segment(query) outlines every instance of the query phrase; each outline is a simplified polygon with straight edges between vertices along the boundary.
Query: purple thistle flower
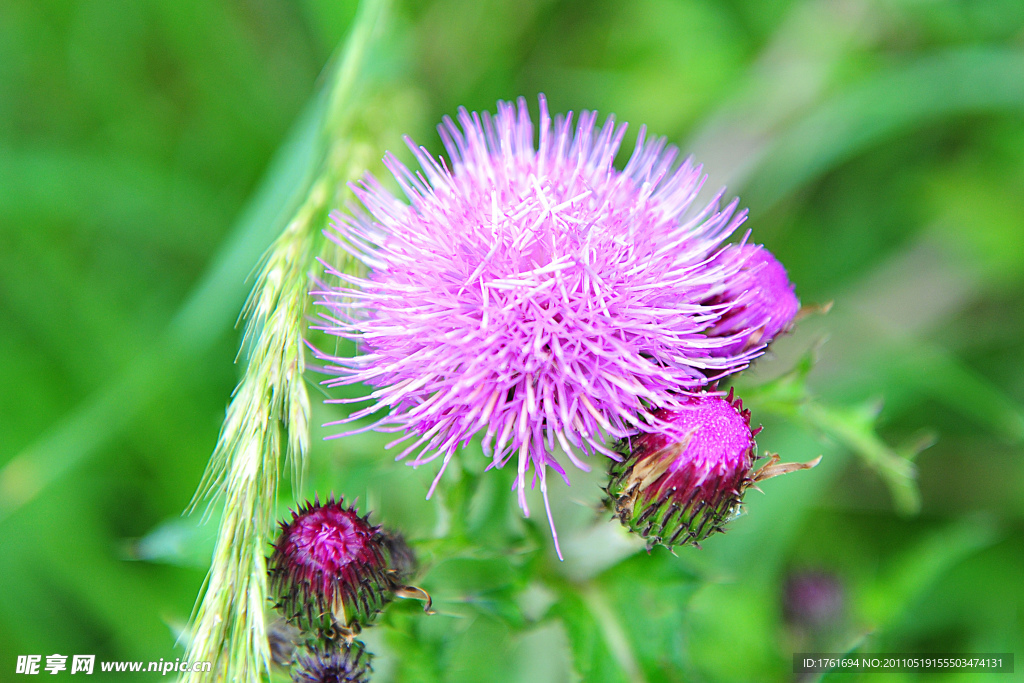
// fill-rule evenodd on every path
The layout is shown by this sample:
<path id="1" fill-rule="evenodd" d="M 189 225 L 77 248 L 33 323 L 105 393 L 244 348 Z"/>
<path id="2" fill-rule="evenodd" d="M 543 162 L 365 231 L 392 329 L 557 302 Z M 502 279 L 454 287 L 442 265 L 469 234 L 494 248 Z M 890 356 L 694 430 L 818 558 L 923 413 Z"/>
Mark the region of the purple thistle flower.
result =
<path id="1" fill-rule="evenodd" d="M 356 631 L 375 616 L 391 598 L 395 587 L 386 557 L 385 539 L 380 527 L 372 525 L 353 508 L 346 508 L 340 498 L 336 503 L 333 498 L 322 504 L 317 500 L 293 512 L 291 522 L 281 522 L 281 531 L 268 562 L 269 584 L 273 599 L 287 621 L 304 630 L 332 630 L 335 626 Z"/>
<path id="2" fill-rule="evenodd" d="M 625 527 L 647 539 L 649 548 L 658 543 L 670 548 L 678 544 L 697 544 L 714 533 L 724 531 L 724 525 L 738 514 L 745 491 L 761 481 L 787 473 L 815 467 L 821 456 L 808 463 L 780 463 L 778 454 L 770 455 L 767 463 L 754 471 L 753 464 L 757 458 L 755 438 L 762 428 L 750 429 L 750 414 L 730 390 L 727 396 L 704 394 L 689 397 L 682 406 L 653 411 L 661 426 L 659 430 L 642 432 L 618 445 L 626 451 L 626 457 L 610 466 L 607 505 Z"/>
<path id="3" fill-rule="evenodd" d="M 676 409 L 655 411 L 655 415 L 669 426 L 657 433 L 642 433 L 628 441 L 629 453 L 623 461 L 612 465 L 610 483 L 607 489 L 615 515 L 626 527 L 647 539 L 651 545 L 659 543 L 671 547 L 677 544 L 698 543 L 723 527 L 737 512 L 744 492 L 753 482 L 751 469 L 757 452 L 754 437 L 761 429 L 751 430 L 750 414 L 731 393 L 727 398 L 709 395 L 690 398 L 686 404 Z"/>
<path id="4" fill-rule="evenodd" d="M 735 338 L 731 344 L 710 350 L 713 355 L 732 355 L 747 349 L 766 346 L 780 333 L 788 329 L 800 309 L 800 305 L 784 267 L 768 250 L 761 246 L 745 244 L 724 254 L 723 258 L 739 262 L 741 266 L 737 276 L 723 283 L 720 292 L 709 298 L 705 303 L 730 305 L 707 334 L 713 336 Z"/>
<path id="5" fill-rule="evenodd" d="M 384 160 L 410 203 L 396 199 L 370 175 L 352 188 L 369 213 L 333 214 L 330 238 L 369 269 L 362 278 L 325 266 L 339 283 L 316 292 L 324 321 L 316 329 L 361 343 L 361 355 L 350 358 L 315 352 L 334 376 L 327 386 L 366 383 L 376 389 L 363 399 L 374 402 L 336 425 L 379 414 L 372 424 L 337 436 L 368 430 L 404 432 L 391 446 L 413 438 L 396 459 L 412 455 L 412 466 L 443 458 L 428 498 L 457 448 L 480 432 L 493 468 L 516 458 L 519 505 L 527 516 L 526 479 L 539 480 L 550 522 L 547 488 L 548 467 L 569 480 L 554 451 L 559 447 L 577 468 L 589 469 L 578 455 L 597 452 L 619 460 L 609 444 L 637 431 L 660 429 L 652 407 L 678 408 L 710 381 L 744 368 L 763 348 L 747 345 L 756 328 L 714 331 L 723 314 L 737 310 L 733 302 L 708 299 L 747 286 L 723 287 L 738 280 L 746 262 L 722 242 L 746 219 L 735 200 L 719 210 L 720 194 L 701 211 L 689 211 L 704 179 L 690 158 L 676 166 L 678 150 L 640 132 L 632 157 L 621 172 L 612 165 L 626 128 L 611 117 L 598 129 L 596 112 L 551 117 L 541 96 L 538 145 L 525 101 L 499 104 L 496 116 L 459 111 L 458 124 L 446 117 L 438 130 L 451 159 L 451 168 L 406 139 L 422 170 L 413 172 L 389 153 Z"/>

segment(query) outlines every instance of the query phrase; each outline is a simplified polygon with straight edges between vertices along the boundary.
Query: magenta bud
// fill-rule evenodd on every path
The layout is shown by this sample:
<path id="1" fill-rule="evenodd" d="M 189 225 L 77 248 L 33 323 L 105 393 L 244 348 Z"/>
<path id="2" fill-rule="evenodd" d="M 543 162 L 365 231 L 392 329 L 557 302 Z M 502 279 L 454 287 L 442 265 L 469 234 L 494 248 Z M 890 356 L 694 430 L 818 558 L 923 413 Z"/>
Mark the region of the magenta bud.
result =
<path id="1" fill-rule="evenodd" d="M 360 517 L 355 509 L 344 507 L 342 500 L 334 501 L 333 497 L 323 504 L 317 500 L 293 513 L 291 522 L 281 522 L 281 530 L 268 563 L 269 585 L 272 598 L 287 621 L 303 630 L 330 630 L 336 627 L 356 631 L 371 620 L 392 597 L 395 586 L 389 571 L 381 528 L 369 523 L 368 516 Z"/>
<path id="2" fill-rule="evenodd" d="M 707 333 L 713 337 L 734 337 L 733 341 L 722 347 L 709 350 L 713 356 L 730 356 L 758 346 L 766 346 L 779 334 L 789 329 L 800 308 L 800 303 L 783 265 L 765 247 L 754 245 L 744 245 L 722 252 L 722 258 L 742 263 L 738 272 L 709 303 L 728 304 L 719 320 Z"/>
<path id="3" fill-rule="evenodd" d="M 839 577 L 830 572 L 811 570 L 792 572 L 785 580 L 783 594 L 783 615 L 787 623 L 796 628 L 812 632 L 817 632 L 825 630 L 841 621 L 845 608 L 845 592 Z"/>
<path id="4" fill-rule="evenodd" d="M 612 464 L 608 489 L 615 515 L 627 528 L 647 539 L 650 545 L 660 544 L 670 547 L 680 544 L 696 544 L 722 528 L 738 511 L 744 491 L 752 483 L 751 470 L 755 454 L 754 436 L 749 423 L 750 415 L 738 401 L 734 402 L 729 398 L 705 395 L 691 398 L 679 409 L 654 411 L 654 417 L 665 424 L 661 431 L 641 434 L 630 439 L 629 452 L 622 462 Z"/>
<path id="5" fill-rule="evenodd" d="M 632 437 L 623 447 L 625 458 L 611 465 L 608 504 L 623 525 L 648 540 L 649 547 L 659 544 L 669 547 L 682 544 L 697 544 L 714 533 L 723 530 L 724 525 L 738 514 L 745 491 L 758 482 L 783 474 L 816 466 L 821 457 L 807 463 L 780 463 L 777 455 L 771 454 L 767 463 L 755 470 L 752 463 L 757 459 L 755 437 L 762 428 L 750 429 L 750 413 L 730 391 L 726 397 L 705 394 L 691 397 L 679 408 L 654 410 L 654 430 Z"/>

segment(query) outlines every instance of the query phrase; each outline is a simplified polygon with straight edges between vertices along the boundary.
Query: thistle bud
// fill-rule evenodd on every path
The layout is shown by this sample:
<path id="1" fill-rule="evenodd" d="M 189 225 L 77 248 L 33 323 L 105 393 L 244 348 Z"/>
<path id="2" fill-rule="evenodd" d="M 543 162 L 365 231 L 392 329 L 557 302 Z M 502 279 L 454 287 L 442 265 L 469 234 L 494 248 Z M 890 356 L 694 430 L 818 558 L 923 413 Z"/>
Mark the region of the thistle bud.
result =
<path id="1" fill-rule="evenodd" d="M 625 459 L 610 466 L 609 505 L 623 525 L 647 539 L 649 547 L 660 544 L 670 547 L 681 544 L 697 545 L 738 514 L 744 492 L 758 481 L 790 471 L 813 467 L 818 461 L 806 464 L 777 464 L 778 457 L 773 455 L 767 465 L 755 471 L 753 465 L 756 455 L 755 435 L 761 430 L 750 428 L 750 414 L 730 392 L 728 397 L 703 395 L 692 397 L 677 410 L 659 409 L 652 414 L 664 427 L 659 431 L 640 434 L 630 440 Z"/>
<path id="2" fill-rule="evenodd" d="M 281 523 L 281 530 L 268 564 L 270 593 L 287 621 L 303 630 L 331 630 L 336 627 L 355 633 L 376 615 L 392 597 L 394 588 L 385 556 L 384 539 L 380 527 L 369 524 L 368 516 L 360 517 L 355 509 L 344 507 L 342 498 L 335 502 L 332 498 L 322 504 L 317 500 L 293 513 L 291 521 Z"/>
<path id="3" fill-rule="evenodd" d="M 751 348 L 768 344 L 779 334 L 789 329 L 800 308 L 800 303 L 783 265 L 765 248 L 757 245 L 743 245 L 723 253 L 725 258 L 742 263 L 736 277 L 727 282 L 725 288 L 705 304 L 728 304 L 720 319 L 706 334 L 713 337 L 731 337 L 736 340 L 726 346 L 709 350 L 713 356 L 729 355 L 743 352 Z"/>
<path id="4" fill-rule="evenodd" d="M 296 683 L 368 683 L 372 672 L 371 661 L 372 656 L 360 641 L 354 640 L 350 642 L 341 639 L 315 643 L 300 650 L 295 659 L 295 663 L 292 669 L 292 680 Z"/>

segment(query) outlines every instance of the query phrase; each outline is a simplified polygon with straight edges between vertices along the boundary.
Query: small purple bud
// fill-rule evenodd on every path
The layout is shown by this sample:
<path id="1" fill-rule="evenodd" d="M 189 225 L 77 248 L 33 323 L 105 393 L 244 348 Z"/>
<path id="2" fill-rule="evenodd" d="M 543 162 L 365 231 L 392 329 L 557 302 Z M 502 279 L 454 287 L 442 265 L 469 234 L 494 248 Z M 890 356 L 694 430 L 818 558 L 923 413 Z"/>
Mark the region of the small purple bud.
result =
<path id="1" fill-rule="evenodd" d="M 648 539 L 649 545 L 660 544 L 670 547 L 679 544 L 696 544 L 718 530 L 736 514 L 745 488 L 750 485 L 755 446 L 754 437 L 749 422 L 749 412 L 742 410 L 742 404 L 720 397 L 705 395 L 691 398 L 680 410 L 659 409 L 652 414 L 669 426 L 662 432 L 644 433 L 630 439 L 631 451 L 625 459 L 611 466 L 611 482 L 607 490 L 612 500 L 616 517 L 629 529 Z"/>
<path id="2" fill-rule="evenodd" d="M 743 245 L 722 253 L 722 258 L 742 261 L 743 265 L 722 292 L 704 304 L 732 304 L 707 334 L 713 337 L 735 336 L 737 340 L 724 347 L 709 350 L 713 356 L 731 356 L 757 346 L 767 345 L 779 334 L 789 329 L 801 306 L 784 267 L 766 248 L 756 245 Z"/>
<path id="3" fill-rule="evenodd" d="M 292 672 L 292 680 L 296 683 L 368 683 L 372 672 L 371 661 L 372 656 L 360 641 L 347 642 L 342 639 L 314 644 L 302 649 L 296 657 Z"/>
<path id="4" fill-rule="evenodd" d="M 372 525 L 353 508 L 345 508 L 341 499 L 335 502 L 333 498 L 322 504 L 317 500 L 293 513 L 291 522 L 281 522 L 281 531 L 268 564 L 270 593 L 287 621 L 303 630 L 329 630 L 337 626 L 357 632 L 360 625 L 368 623 L 391 598 L 395 587 L 390 575 L 385 555 L 384 540 L 380 527 Z"/>
<path id="5" fill-rule="evenodd" d="M 693 396 L 679 409 L 658 409 L 652 414 L 663 426 L 662 430 L 633 436 L 626 445 L 629 449 L 623 460 L 612 464 L 607 491 L 614 514 L 625 527 L 647 539 L 649 546 L 660 544 L 670 548 L 680 544 L 698 544 L 715 532 L 722 531 L 725 524 L 738 514 L 744 492 L 758 481 L 796 470 L 811 468 L 818 463 L 778 463 L 778 455 L 772 455 L 767 464 L 753 471 L 757 445 L 754 438 L 761 428 L 750 429 L 750 414 L 730 391 L 727 397 L 708 395 Z"/>

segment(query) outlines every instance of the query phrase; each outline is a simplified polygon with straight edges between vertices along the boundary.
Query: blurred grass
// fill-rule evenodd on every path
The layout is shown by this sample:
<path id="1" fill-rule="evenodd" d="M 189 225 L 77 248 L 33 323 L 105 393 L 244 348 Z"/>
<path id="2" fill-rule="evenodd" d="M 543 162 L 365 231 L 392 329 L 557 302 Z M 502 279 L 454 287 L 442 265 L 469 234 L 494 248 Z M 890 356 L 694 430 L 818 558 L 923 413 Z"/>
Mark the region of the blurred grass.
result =
<path id="1" fill-rule="evenodd" d="M 618 550 L 610 565 L 586 556 L 553 563 L 543 523 L 522 520 L 506 504 L 507 474 L 466 469 L 440 492 L 451 502 L 464 496 L 468 521 L 446 519 L 437 501 L 422 501 L 431 473 L 393 464 L 375 435 L 315 444 L 309 490 L 334 491 L 372 503 L 380 518 L 420 540 L 425 586 L 436 594 L 440 614 L 425 620 L 414 605 L 398 605 L 375 638 L 381 680 L 566 680 L 574 653 L 585 680 L 627 680 L 631 671 L 651 682 L 785 680 L 798 635 L 781 617 L 782 581 L 794 569 L 813 567 L 836 574 L 846 587 L 847 608 L 836 649 L 858 642 L 873 650 L 1024 651 L 1024 552 L 1024 231 L 1019 220 L 1024 184 L 1024 6 L 1020 2 L 711 0 L 563 1 L 436 0 L 401 4 L 391 39 L 372 67 L 420 143 L 440 152 L 432 124 L 459 106 L 492 110 L 496 99 L 546 92 L 554 110 L 596 108 L 698 150 L 715 183 L 728 181 L 751 208 L 753 234 L 784 261 L 805 302 L 835 300 L 835 309 L 779 343 L 756 374 L 776 377 L 825 336 L 809 383 L 830 405 L 850 407 L 885 398 L 877 429 L 888 443 L 909 443 L 923 430 L 935 430 L 939 441 L 917 458 L 922 512 L 911 519 L 896 515 L 885 487 L 843 445 L 766 413 L 761 448 L 801 462 L 825 454 L 820 468 L 769 482 L 748 497 L 749 512 L 701 550 L 640 554 L 593 518 L 598 476 L 577 478 L 552 501 L 583 549 L 597 539 Z M 238 332 L 230 333 L 257 257 L 276 232 L 289 195 L 286 186 L 261 205 L 250 198 L 289 173 L 271 165 L 276 151 L 311 108 L 318 75 L 355 13 L 354 2 L 246 0 L 203 2 L 10 0 L 0 5 L 0 466 L 33 451 L 38 486 L 6 478 L 0 531 L 0 680 L 12 679 L 16 654 L 95 653 L 99 659 L 172 659 L 205 571 L 202 532 L 142 554 L 134 542 L 185 508 L 212 448 L 235 377 Z M 480 548 L 474 556 L 448 559 L 431 538 L 440 529 L 451 530 Z"/>

